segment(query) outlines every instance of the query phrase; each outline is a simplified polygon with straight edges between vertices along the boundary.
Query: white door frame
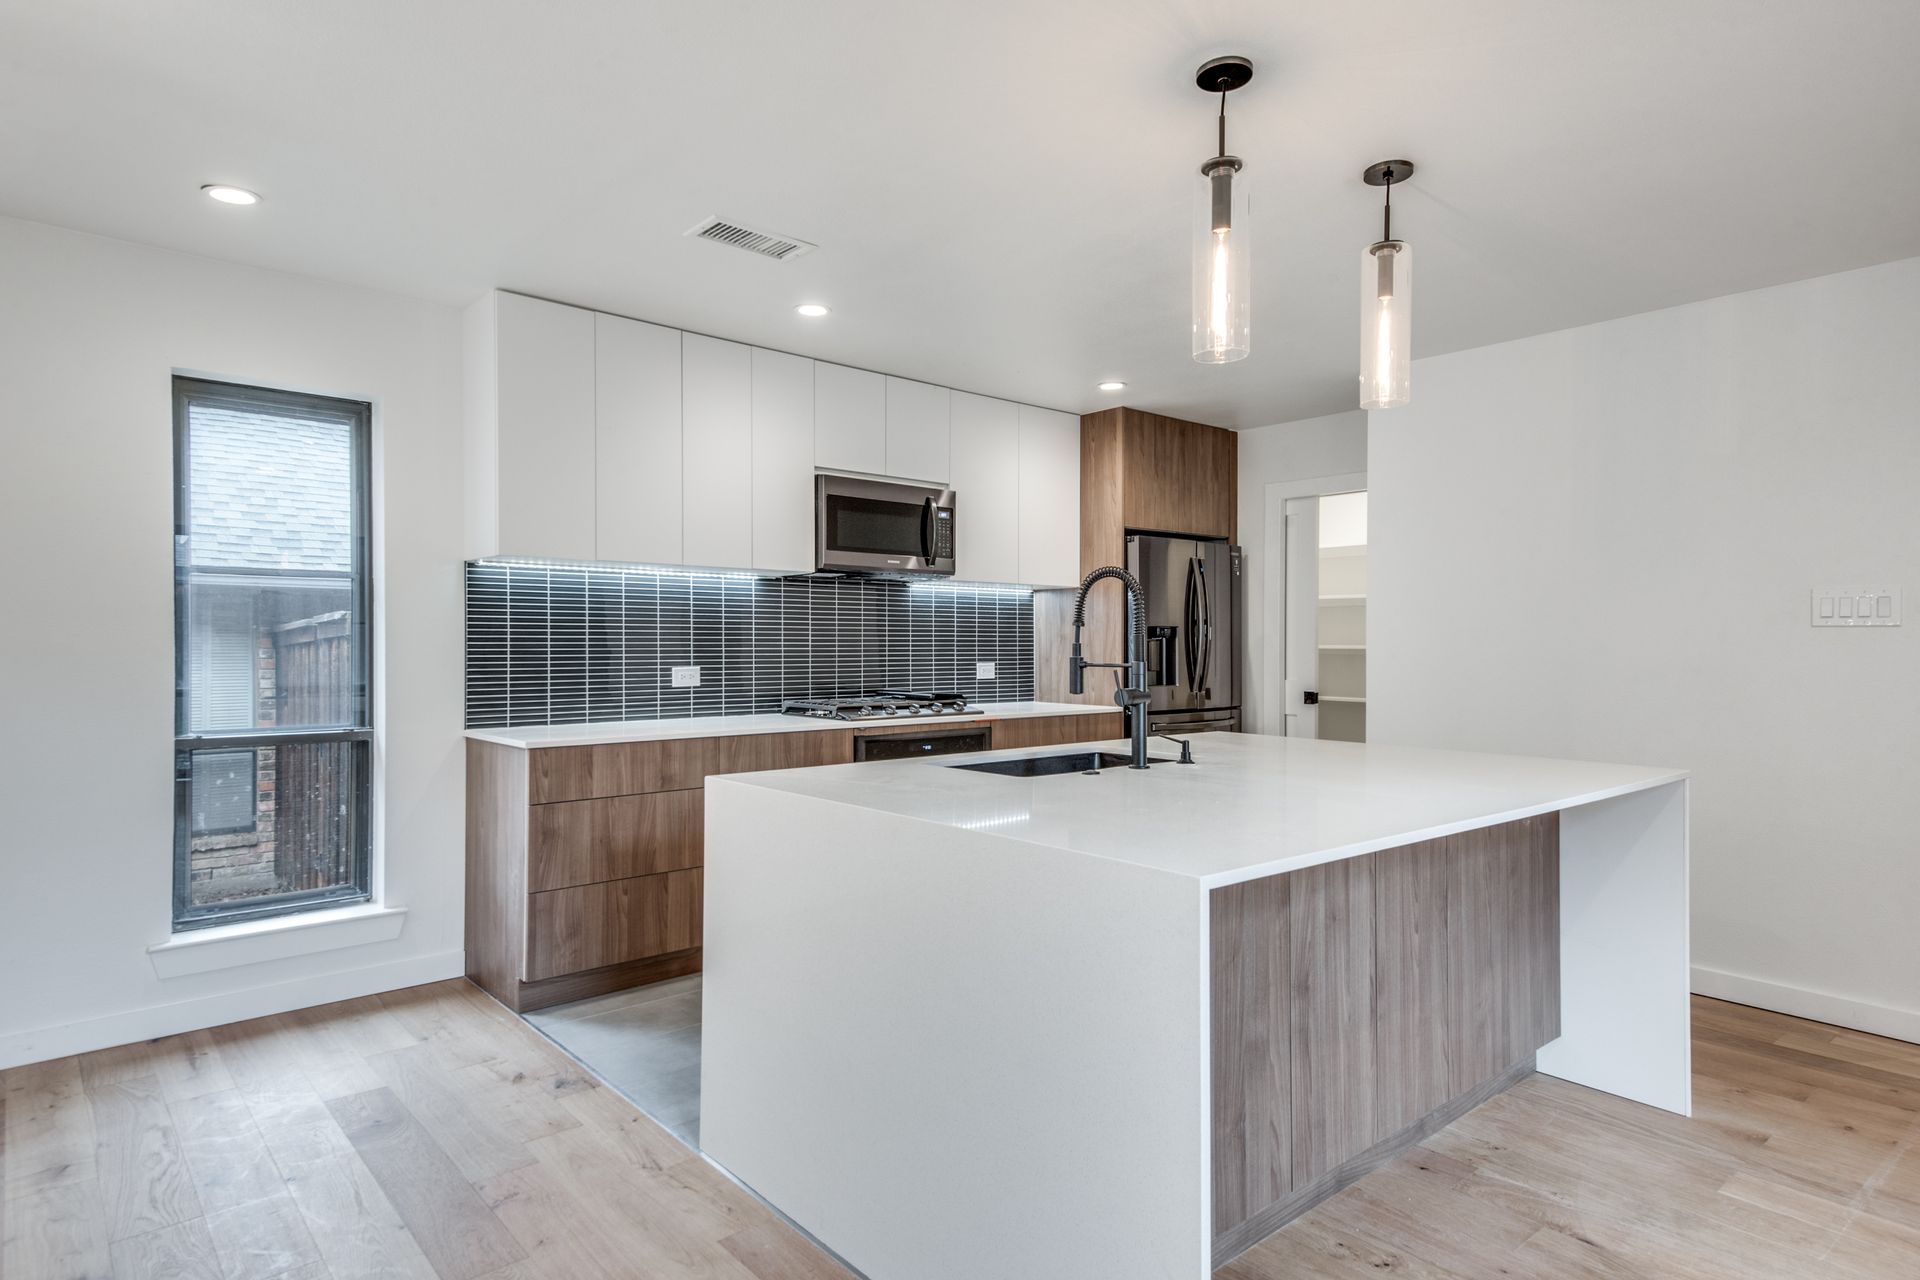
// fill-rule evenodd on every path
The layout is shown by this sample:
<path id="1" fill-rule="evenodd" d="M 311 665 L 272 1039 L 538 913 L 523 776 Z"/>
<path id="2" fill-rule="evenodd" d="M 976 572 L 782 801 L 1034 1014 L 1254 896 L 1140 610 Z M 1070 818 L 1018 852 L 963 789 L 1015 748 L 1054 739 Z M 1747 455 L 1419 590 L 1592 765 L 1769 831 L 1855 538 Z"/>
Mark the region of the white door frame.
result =
<path id="1" fill-rule="evenodd" d="M 1285 723 L 1285 674 L 1283 657 L 1286 643 L 1286 502 L 1293 498 L 1319 497 L 1367 490 L 1367 473 L 1360 472 L 1267 483 L 1264 492 L 1265 537 L 1262 552 L 1264 561 L 1262 603 L 1262 651 L 1253 658 L 1260 663 L 1263 676 L 1262 719 L 1279 730 Z"/>

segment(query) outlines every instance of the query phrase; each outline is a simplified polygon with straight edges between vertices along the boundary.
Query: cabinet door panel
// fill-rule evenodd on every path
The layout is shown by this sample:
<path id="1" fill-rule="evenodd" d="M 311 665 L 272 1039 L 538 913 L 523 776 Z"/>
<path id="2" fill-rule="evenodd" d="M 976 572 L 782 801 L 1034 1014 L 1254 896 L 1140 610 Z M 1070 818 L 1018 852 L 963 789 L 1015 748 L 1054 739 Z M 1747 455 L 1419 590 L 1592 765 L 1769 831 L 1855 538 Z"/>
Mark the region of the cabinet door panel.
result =
<path id="1" fill-rule="evenodd" d="M 1080 467 L 1079 421 L 1071 415 L 1024 405 L 1019 407 L 1019 582 L 1048 587 L 1074 586 L 1079 583 Z"/>
<path id="2" fill-rule="evenodd" d="M 1117 712 L 1101 714 L 1028 717 L 996 721 L 993 730 L 993 748 L 1003 749 L 1111 740 L 1122 736 L 1121 717 Z"/>
<path id="3" fill-rule="evenodd" d="M 967 581 L 1019 583 L 1019 486 L 1020 482 L 1019 407 L 1013 403 L 955 391 L 951 405 L 951 486 L 955 492 L 958 524 L 956 577 Z"/>
<path id="4" fill-rule="evenodd" d="M 751 349 L 746 346 L 692 334 L 682 335 L 683 380 L 683 562 L 692 565 L 722 568 L 749 568 L 752 554 L 751 443 Z"/>
<path id="5" fill-rule="evenodd" d="M 595 317 L 590 311 L 512 294 L 496 294 L 499 555 L 588 560 L 595 557 Z"/>
<path id="6" fill-rule="evenodd" d="M 524 980 L 533 981 L 684 950 L 700 944 L 702 871 L 694 869 L 617 880 L 530 894 Z"/>
<path id="7" fill-rule="evenodd" d="M 783 572 L 809 572 L 815 567 L 814 470 L 814 362 L 805 358 L 755 348 L 752 353 L 752 567 Z"/>
<path id="8" fill-rule="evenodd" d="M 708 775 L 850 762 L 852 745 L 852 730 L 807 730 L 779 733 L 613 744 L 591 747 L 592 763 L 587 786 L 593 796 L 614 796 L 701 787 Z"/>
<path id="9" fill-rule="evenodd" d="M 597 560 L 668 564 L 682 563 L 682 356 L 680 331 L 600 313 L 596 318 L 595 396 Z"/>
<path id="10" fill-rule="evenodd" d="M 534 892 L 680 870 L 701 865 L 703 858 L 704 792 L 697 789 L 613 797 L 538 806 L 532 808 L 528 854 L 528 889 Z"/>
<path id="11" fill-rule="evenodd" d="M 950 391 L 945 388 L 889 376 L 886 380 L 886 474 L 904 479 L 946 484 L 950 475 Z"/>
<path id="12" fill-rule="evenodd" d="M 883 375 L 821 362 L 815 366 L 815 465 L 820 468 L 876 474 L 886 473 L 886 387 Z"/>

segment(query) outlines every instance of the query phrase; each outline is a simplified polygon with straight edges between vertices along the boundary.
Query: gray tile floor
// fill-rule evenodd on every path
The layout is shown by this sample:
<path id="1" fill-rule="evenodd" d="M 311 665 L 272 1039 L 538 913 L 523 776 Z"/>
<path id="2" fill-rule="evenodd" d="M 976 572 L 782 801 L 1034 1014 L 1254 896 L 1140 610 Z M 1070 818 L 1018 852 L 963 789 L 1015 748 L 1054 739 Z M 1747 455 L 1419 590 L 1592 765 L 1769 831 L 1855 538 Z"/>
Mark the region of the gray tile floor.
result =
<path id="1" fill-rule="evenodd" d="M 525 1015 L 530 1023 L 690 1147 L 699 1150 L 699 1096 L 701 1013 L 701 976 L 694 975 L 536 1011 Z"/>

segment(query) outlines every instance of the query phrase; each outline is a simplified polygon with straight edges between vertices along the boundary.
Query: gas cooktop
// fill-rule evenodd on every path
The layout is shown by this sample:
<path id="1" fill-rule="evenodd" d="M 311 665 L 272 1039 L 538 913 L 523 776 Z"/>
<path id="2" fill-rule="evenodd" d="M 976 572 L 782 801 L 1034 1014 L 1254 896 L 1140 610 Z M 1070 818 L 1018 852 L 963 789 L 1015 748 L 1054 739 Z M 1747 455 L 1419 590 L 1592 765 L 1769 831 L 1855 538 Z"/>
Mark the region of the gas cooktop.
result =
<path id="1" fill-rule="evenodd" d="M 930 693 L 884 690 L 876 693 L 837 697 L 788 699 L 783 702 L 782 711 L 786 714 L 841 720 L 856 720 L 921 717 L 966 714 L 978 710 L 968 706 L 964 697 L 956 693 Z"/>

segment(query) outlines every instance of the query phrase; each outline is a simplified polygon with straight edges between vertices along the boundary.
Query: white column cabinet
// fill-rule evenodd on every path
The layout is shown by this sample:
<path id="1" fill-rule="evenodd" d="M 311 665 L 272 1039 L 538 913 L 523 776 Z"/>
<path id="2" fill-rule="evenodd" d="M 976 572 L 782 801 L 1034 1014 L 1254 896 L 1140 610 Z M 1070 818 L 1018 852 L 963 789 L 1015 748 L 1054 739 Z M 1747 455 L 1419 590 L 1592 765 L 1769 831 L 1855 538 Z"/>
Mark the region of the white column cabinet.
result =
<path id="1" fill-rule="evenodd" d="M 589 560 L 595 558 L 595 312 L 508 293 L 495 294 L 495 345 L 498 535 L 494 555 Z"/>
<path id="2" fill-rule="evenodd" d="M 466 314 L 469 554 L 806 573 L 815 563 L 815 468 L 951 485 L 960 508 L 956 577 L 963 581 L 1072 587 L 1079 580 L 1079 423 L 1077 417 L 498 291 L 472 305 Z"/>
<path id="3" fill-rule="evenodd" d="M 596 317 L 595 401 L 596 451 L 595 478 L 596 560 L 678 565 L 683 559 L 682 499 L 682 336 L 680 331 L 602 313 Z"/>
<path id="4" fill-rule="evenodd" d="M 1063 587 L 1079 584 L 1080 467 L 1080 428 L 1077 416 L 1023 405 L 1019 407 L 1019 582 L 1042 587 Z"/>
<path id="5" fill-rule="evenodd" d="M 683 396 L 682 441 L 683 562 L 700 567 L 737 568 L 750 565 L 752 557 L 752 352 L 748 346 L 688 333 L 682 339 Z"/>
<path id="6" fill-rule="evenodd" d="M 1016 583 L 1020 581 L 1020 409 L 1015 403 L 954 391 L 951 406 L 951 486 L 956 494 L 958 524 L 956 577 L 969 581 Z"/>
<path id="7" fill-rule="evenodd" d="M 757 348 L 751 352 L 751 430 L 752 568 L 784 572 L 809 572 L 815 568 L 814 432 L 815 422 L 815 362 L 803 357 Z"/>
<path id="8" fill-rule="evenodd" d="M 814 465 L 824 469 L 886 475 L 887 419 L 886 379 L 883 375 L 818 361 L 815 368 L 815 432 Z"/>
<path id="9" fill-rule="evenodd" d="M 885 455 L 884 474 L 898 478 L 943 484 L 950 478 L 950 391 L 946 388 L 890 376 L 886 378 Z"/>

